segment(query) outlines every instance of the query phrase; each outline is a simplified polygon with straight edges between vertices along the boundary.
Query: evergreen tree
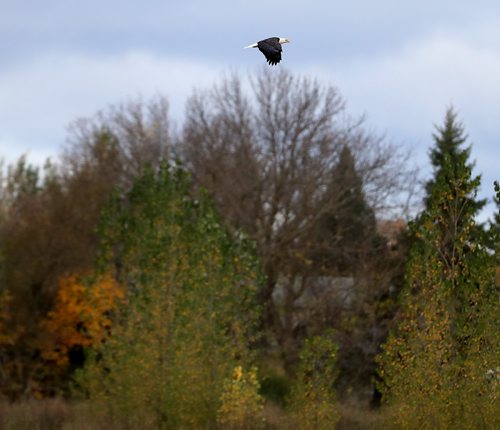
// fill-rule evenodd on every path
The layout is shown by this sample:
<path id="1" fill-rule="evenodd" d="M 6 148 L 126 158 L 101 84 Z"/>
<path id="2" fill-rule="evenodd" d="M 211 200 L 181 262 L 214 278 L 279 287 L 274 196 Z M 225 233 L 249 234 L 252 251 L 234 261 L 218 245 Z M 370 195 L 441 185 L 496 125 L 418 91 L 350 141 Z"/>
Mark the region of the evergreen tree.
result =
<path id="1" fill-rule="evenodd" d="M 494 220 L 490 224 L 489 235 L 488 235 L 491 239 L 492 244 L 491 248 L 492 248 L 495 254 L 495 286 L 500 289 L 500 184 L 497 180 L 494 183 L 495 196 L 494 199 L 496 206 L 496 211 L 494 215 Z"/>
<path id="2" fill-rule="evenodd" d="M 471 171 L 475 164 L 469 161 L 471 149 L 471 145 L 463 147 L 467 141 L 467 136 L 463 124 L 457 121 L 457 114 L 451 106 L 446 112 L 443 127 L 436 127 L 437 132 L 433 136 L 435 145 L 430 151 L 429 155 L 431 163 L 433 167 L 433 178 L 426 183 L 426 189 L 427 193 L 426 202 L 426 206 L 428 209 L 430 204 L 429 200 L 438 178 L 444 176 L 449 181 L 457 179 L 461 174 L 461 170 L 465 168 Z M 486 203 L 485 199 L 478 200 L 476 197 L 467 196 L 472 199 L 469 203 L 474 208 L 476 213 L 483 208 Z"/>
<path id="3" fill-rule="evenodd" d="M 372 209 L 368 204 L 364 196 L 362 180 L 356 169 L 355 161 L 351 151 L 348 146 L 344 146 L 340 154 L 337 165 L 332 173 L 329 189 L 324 198 L 335 200 L 330 206 L 335 209 L 326 213 L 321 217 L 318 224 L 316 241 L 321 245 L 315 253 L 313 259 L 320 270 L 334 271 L 338 274 L 351 275 L 356 271 L 363 259 L 373 252 L 377 240 L 375 215 Z"/>
<path id="4" fill-rule="evenodd" d="M 344 276 L 354 279 L 353 295 L 347 308 L 332 303 L 323 307 L 316 305 L 315 316 L 307 322 L 310 332 L 322 333 L 325 327 L 332 326 L 336 328 L 339 348 L 337 359 L 340 375 L 336 384 L 341 390 L 370 385 L 375 370 L 374 357 L 382 338 L 386 338 L 388 316 L 391 312 L 389 303 L 384 300 L 388 295 L 389 288 L 394 285 L 390 280 L 390 274 L 396 265 L 393 260 L 390 269 L 388 261 L 390 257 L 385 239 L 378 233 L 375 214 L 365 197 L 362 175 L 358 171 L 355 158 L 350 148 L 346 144 L 340 152 L 338 161 L 332 172 L 325 198 L 330 199 L 331 210 L 320 217 L 314 239 L 318 245 L 312 259 L 314 263 L 311 269 L 318 273 L 330 276 Z"/>
<path id="5" fill-rule="evenodd" d="M 427 207 L 411 228 L 415 238 L 407 268 L 402 311 L 397 329 L 389 338 L 379 359 L 381 382 L 380 386 L 385 401 L 391 405 L 396 423 L 403 428 L 494 428 L 498 423 L 498 415 L 495 411 L 495 403 L 498 399 L 498 380 L 488 381 L 486 376 L 490 370 L 496 368 L 500 344 L 494 315 L 498 310 L 493 278 L 493 260 L 481 242 L 482 236 L 476 234 L 475 216 L 479 206 L 475 199 L 480 179 L 471 175 L 471 165 L 468 161 L 469 150 L 456 150 L 463 141 L 463 126 L 456 124 L 454 113 L 450 110 L 446 114 L 445 125 L 435 139 L 437 148 L 431 152 L 432 162 L 439 162 L 435 177 L 428 185 Z"/>
<path id="6" fill-rule="evenodd" d="M 497 257 L 497 266 L 500 266 L 500 259 L 498 246 L 500 241 L 500 184 L 495 180 L 494 185 L 495 195 L 493 199 L 496 207 L 496 211 L 493 215 L 493 219 L 489 221 L 489 225 L 488 238 L 490 239 L 490 243 L 487 244 L 491 250 L 496 253 Z"/>
<path id="7" fill-rule="evenodd" d="M 498 181 L 495 181 L 494 184 L 495 193 L 494 201 L 496 205 L 496 211 L 494 215 L 494 219 L 493 221 L 495 225 L 499 228 L 500 228 L 500 185 Z"/>

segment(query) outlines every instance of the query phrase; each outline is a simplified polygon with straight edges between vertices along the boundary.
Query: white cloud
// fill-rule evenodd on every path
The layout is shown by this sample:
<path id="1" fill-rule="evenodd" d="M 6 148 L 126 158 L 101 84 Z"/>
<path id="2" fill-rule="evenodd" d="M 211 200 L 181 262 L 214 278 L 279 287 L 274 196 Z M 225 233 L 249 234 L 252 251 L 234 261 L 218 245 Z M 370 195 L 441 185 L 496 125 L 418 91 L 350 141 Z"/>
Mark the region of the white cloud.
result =
<path id="1" fill-rule="evenodd" d="M 426 174 L 430 173 L 428 151 L 433 143 L 434 124 L 441 125 L 446 108 L 451 104 L 455 107 L 473 145 L 471 157 L 476 161 L 475 174 L 482 173 L 483 181 L 481 197 L 492 197 L 492 181 L 499 178 L 500 140 L 500 27 L 483 23 L 483 27 L 474 27 L 460 35 L 442 31 L 424 39 L 406 44 L 402 49 L 391 51 L 379 56 L 366 56 L 354 58 L 348 61 L 319 65 L 305 69 L 306 73 L 322 77 L 340 89 L 347 101 L 350 111 L 367 114 L 368 124 L 381 132 L 385 132 L 388 138 L 413 147 L 416 155 L 416 160 Z"/>
<path id="2" fill-rule="evenodd" d="M 370 121 L 379 128 L 391 135 L 418 143 L 423 139 L 430 141 L 430 136 L 433 131 L 433 124 L 440 124 L 447 106 L 451 104 L 457 109 L 473 141 L 478 145 L 482 145 L 478 138 L 483 137 L 490 139 L 493 135 L 500 136 L 500 78 L 500 46 L 493 44 L 489 46 L 477 46 L 466 40 L 454 39 L 441 35 L 409 44 L 399 51 L 386 53 L 382 56 L 355 58 L 348 61 L 308 68 L 307 72 L 324 77 L 340 88 L 349 105 L 357 112 L 366 112 Z M 490 146 L 499 156 L 500 145 Z M 496 32 L 500 41 L 500 27 Z"/>
<path id="3" fill-rule="evenodd" d="M 492 125 L 490 121 L 498 117 L 500 94 L 500 56 L 498 50 L 477 47 L 460 40 L 438 37 L 409 45 L 400 51 L 373 58 L 358 58 L 345 63 L 332 65 L 333 77 L 348 99 L 353 101 L 357 104 L 364 103 L 366 110 L 370 115 L 374 114 L 388 124 L 407 130 L 420 128 L 423 121 L 435 121 L 440 119 L 446 105 L 453 104 L 465 115 L 469 112 L 487 125 Z"/>
<path id="4" fill-rule="evenodd" d="M 458 110 L 473 143 L 473 157 L 477 159 L 477 170 L 490 180 L 498 172 L 500 125 L 500 78 L 500 27 L 492 20 L 470 26 L 462 32 L 442 28 L 424 38 L 361 54 L 357 50 L 339 60 L 331 52 L 321 57 L 321 63 L 313 64 L 301 61 L 300 52 L 293 53 L 291 45 L 286 53 L 286 64 L 296 72 L 306 73 L 338 87 L 347 100 L 349 111 L 353 114 L 367 112 L 369 126 L 387 134 L 389 139 L 417 146 L 417 158 L 421 164 L 427 163 L 427 151 L 432 142 L 433 123 L 441 123 L 446 106 L 452 103 Z M 65 126 L 78 117 L 91 115 L 110 104 L 123 102 L 140 95 L 146 99 L 158 93 L 168 96 L 174 117 L 182 118 L 185 100 L 195 86 L 206 88 L 227 72 L 227 64 L 205 62 L 182 57 L 137 50 L 114 55 L 53 52 L 27 58 L 0 68 L 0 156 L 12 159 L 29 150 L 31 161 L 40 162 L 47 156 L 57 154 L 66 135 Z M 245 60 L 242 50 L 236 50 L 233 61 Z M 256 66 L 261 66 L 263 58 L 253 52 Z M 209 43 L 201 38 L 199 43 Z"/>
<path id="5" fill-rule="evenodd" d="M 51 54 L 0 71 L 0 155 L 10 159 L 28 151 L 42 157 L 55 154 L 64 140 L 65 128 L 69 123 L 79 117 L 91 115 L 110 104 L 123 102 L 135 97 L 142 96 L 146 99 L 160 93 L 168 96 L 173 114 L 179 117 L 183 111 L 183 106 L 186 96 L 190 94 L 194 85 L 203 87 L 211 84 L 221 72 L 217 66 L 188 60 L 160 57 L 147 52 L 130 52 L 119 56 L 107 56 L 103 58 L 79 55 Z"/>

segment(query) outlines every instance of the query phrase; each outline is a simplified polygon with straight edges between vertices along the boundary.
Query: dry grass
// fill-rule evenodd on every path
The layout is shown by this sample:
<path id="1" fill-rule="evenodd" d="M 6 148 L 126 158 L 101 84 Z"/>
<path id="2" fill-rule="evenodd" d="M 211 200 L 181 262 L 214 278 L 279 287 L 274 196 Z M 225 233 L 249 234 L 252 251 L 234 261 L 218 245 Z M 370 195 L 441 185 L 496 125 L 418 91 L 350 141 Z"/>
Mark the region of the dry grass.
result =
<path id="1" fill-rule="evenodd" d="M 29 429 L 37 430 L 62 429 L 65 422 L 67 422 L 72 414 L 72 409 L 67 403 L 60 399 L 49 399 L 51 400 L 37 401 L 33 400 L 20 403 L 11 404 L 5 403 L 0 404 L 0 428 L 7 430 L 18 430 Z"/>
<path id="2" fill-rule="evenodd" d="M 292 424 L 284 409 L 276 403 L 272 402 L 267 402 L 264 407 L 263 414 L 266 425 L 266 429 L 277 429 L 293 429 Z"/>
<path id="3" fill-rule="evenodd" d="M 140 426 L 114 419 L 108 414 L 92 410 L 88 404 L 82 403 L 74 403 L 59 399 L 47 399 L 39 401 L 33 400 L 14 404 L 0 403 L 0 430 L 130 430 L 140 428 L 146 430 L 158 428 L 153 421 L 145 419 L 141 421 Z M 371 410 L 362 403 L 352 401 L 339 404 L 342 416 L 336 430 L 376 430 L 385 428 L 383 424 L 384 420 L 384 413 L 377 410 Z M 267 430 L 292 430 L 296 428 L 284 409 L 275 403 L 269 402 L 265 405 L 264 414 Z"/>
<path id="4" fill-rule="evenodd" d="M 383 409 L 371 409 L 368 404 L 357 401 L 350 400 L 339 404 L 341 418 L 335 430 L 387 430 L 387 412 Z M 282 407 L 272 402 L 268 402 L 265 407 L 264 414 L 267 429 L 278 430 L 295 430 L 296 428 L 293 422 Z"/>
<path id="5" fill-rule="evenodd" d="M 387 417 L 384 409 L 372 409 L 368 406 L 364 404 L 351 402 L 344 403 L 340 403 L 339 406 L 341 413 L 341 418 L 335 430 L 380 430 L 387 429 L 386 422 L 387 424 Z"/>
<path id="6" fill-rule="evenodd" d="M 7 403 L 0 403 L 0 430 L 124 430 L 129 430 L 140 428 L 146 430 L 157 428 L 151 420 L 143 420 L 139 427 L 130 424 L 130 423 L 117 420 L 107 414 L 93 410 L 88 404 L 82 403 L 74 403 L 59 399 L 45 399 L 40 401 L 34 400 L 11 404 Z"/>

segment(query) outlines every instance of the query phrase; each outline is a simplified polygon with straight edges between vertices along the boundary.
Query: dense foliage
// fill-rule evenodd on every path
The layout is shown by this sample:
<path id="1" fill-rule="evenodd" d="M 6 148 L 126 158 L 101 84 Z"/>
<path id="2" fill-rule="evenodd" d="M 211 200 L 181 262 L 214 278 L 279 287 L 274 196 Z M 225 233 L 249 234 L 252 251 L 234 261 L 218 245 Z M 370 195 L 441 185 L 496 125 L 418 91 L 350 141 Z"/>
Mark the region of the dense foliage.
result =
<path id="1" fill-rule="evenodd" d="M 497 405 L 499 384 L 497 379 L 488 377 L 490 371 L 497 368 L 500 343 L 497 318 L 499 311 L 494 279 L 494 259 L 479 240 L 474 220 L 477 210 L 474 200 L 479 183 L 479 177 L 472 177 L 470 167 L 467 162 L 468 151 L 454 152 L 450 155 L 445 151 L 428 192 L 427 207 L 411 230 L 415 237 L 406 274 L 406 286 L 402 297 L 403 305 L 398 326 L 385 345 L 380 361 L 381 388 L 386 402 L 393 406 L 394 420 L 402 428 L 494 428 L 498 423 Z M 463 143 L 462 130 L 455 122 L 453 112 L 448 112 L 445 124 L 436 138 L 438 146 L 449 139 L 448 148 Z"/>
<path id="2" fill-rule="evenodd" d="M 365 129 L 362 119 L 350 118 L 338 90 L 281 70 L 251 77 L 249 87 L 235 75 L 206 91 L 196 91 L 187 104 L 186 118 L 178 134 L 171 126 L 165 97 L 116 106 L 72 125 L 67 148 L 57 163 L 48 161 L 44 167 L 30 165 L 25 157 L 0 169 L 0 397 L 11 402 L 46 398 L 87 410 L 95 428 L 349 428 L 349 405 L 382 404 L 381 414 L 375 413 L 384 428 L 493 428 L 499 425 L 495 407 L 498 402 L 500 341 L 498 295 L 500 280 L 500 188 L 495 185 L 497 214 L 487 227 L 475 221 L 484 202 L 476 197 L 481 177 L 472 175 L 471 147 L 453 109 L 447 111 L 443 126 L 437 128 L 429 158 L 434 171 L 425 188 L 424 210 L 407 225 L 408 205 L 417 180 L 405 152 Z"/>
<path id="3" fill-rule="evenodd" d="M 245 241 L 233 242 L 219 222 L 208 200 L 204 198 L 195 201 L 189 195 L 190 177 L 181 169 L 163 164 L 157 173 L 149 170 L 136 182 L 124 201 L 116 199 L 104 214 L 101 230 L 103 247 L 101 264 L 105 267 L 115 267 L 117 281 L 126 289 L 125 303 L 116 316 L 111 335 L 103 345 L 95 348 L 92 357 L 77 379 L 92 401 L 100 406 L 107 405 L 113 412 L 137 425 L 144 417 L 153 416 L 160 427 L 171 428 L 201 427 L 215 424 L 225 381 L 237 366 L 248 370 L 251 363 L 249 345 L 253 338 L 258 308 L 254 300 L 259 280 L 257 264 Z"/>

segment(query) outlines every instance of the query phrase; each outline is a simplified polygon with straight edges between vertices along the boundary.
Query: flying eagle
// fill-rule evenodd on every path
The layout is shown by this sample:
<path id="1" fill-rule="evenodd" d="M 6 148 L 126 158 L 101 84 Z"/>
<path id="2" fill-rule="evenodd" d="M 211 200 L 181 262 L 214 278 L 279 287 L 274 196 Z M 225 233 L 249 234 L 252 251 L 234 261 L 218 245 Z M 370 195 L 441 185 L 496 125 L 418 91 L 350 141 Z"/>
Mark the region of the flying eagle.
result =
<path id="1" fill-rule="evenodd" d="M 281 60 L 282 44 L 290 42 L 288 38 L 271 37 L 250 45 L 243 48 L 254 48 L 258 47 L 261 52 L 263 53 L 267 60 L 270 65 L 274 65 L 278 64 Z"/>

